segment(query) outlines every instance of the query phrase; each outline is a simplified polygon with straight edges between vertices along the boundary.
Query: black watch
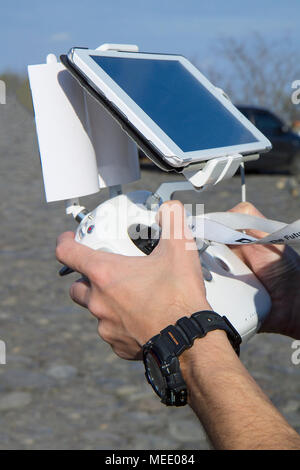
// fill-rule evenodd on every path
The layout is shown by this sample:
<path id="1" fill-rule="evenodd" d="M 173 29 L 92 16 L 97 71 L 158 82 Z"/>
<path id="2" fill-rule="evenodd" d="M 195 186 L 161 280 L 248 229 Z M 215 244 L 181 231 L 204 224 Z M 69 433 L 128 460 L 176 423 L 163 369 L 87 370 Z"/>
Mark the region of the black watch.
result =
<path id="1" fill-rule="evenodd" d="M 240 350 L 241 338 L 239 334 L 225 316 L 221 316 L 215 312 L 211 311 L 203 311 L 194 313 L 191 317 L 184 317 L 178 320 L 175 325 L 171 325 L 162 330 L 159 334 L 150 339 L 143 347 L 143 359 L 145 367 L 145 373 L 147 380 L 163 403 L 168 406 L 184 406 L 187 402 L 187 389 L 186 384 L 182 376 L 178 357 L 182 352 L 193 345 L 195 339 L 204 337 L 208 332 L 219 329 L 225 331 L 233 348 L 238 356 Z"/>

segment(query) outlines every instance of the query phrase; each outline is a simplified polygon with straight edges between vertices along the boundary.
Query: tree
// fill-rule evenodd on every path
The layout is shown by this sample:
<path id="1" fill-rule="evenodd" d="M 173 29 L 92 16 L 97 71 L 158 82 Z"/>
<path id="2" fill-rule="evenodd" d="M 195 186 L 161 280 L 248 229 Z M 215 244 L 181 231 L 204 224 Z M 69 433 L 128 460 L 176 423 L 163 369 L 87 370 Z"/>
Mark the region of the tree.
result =
<path id="1" fill-rule="evenodd" d="M 268 108 L 289 123 L 300 118 L 300 105 L 292 104 L 291 97 L 293 91 L 292 84 L 295 80 L 300 79 L 300 63 L 298 59 L 299 55 L 292 45 L 291 39 L 287 37 L 271 42 L 266 40 L 259 34 L 254 33 L 251 41 L 246 41 L 242 39 L 228 38 L 222 39 L 217 47 L 214 55 L 216 59 L 213 64 L 207 65 L 206 70 L 202 69 L 214 84 L 224 89 L 235 104 L 253 105 Z"/>

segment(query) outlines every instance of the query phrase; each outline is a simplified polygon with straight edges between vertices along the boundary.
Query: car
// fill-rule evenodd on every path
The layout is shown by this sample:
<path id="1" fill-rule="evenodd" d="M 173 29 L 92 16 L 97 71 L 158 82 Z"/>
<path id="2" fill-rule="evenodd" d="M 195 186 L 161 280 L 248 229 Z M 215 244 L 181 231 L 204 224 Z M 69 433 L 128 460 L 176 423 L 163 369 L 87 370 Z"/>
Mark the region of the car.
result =
<path id="1" fill-rule="evenodd" d="M 262 155 L 258 160 L 246 163 L 246 170 L 264 172 L 288 172 L 293 175 L 300 175 L 300 135 L 295 132 L 288 126 L 277 116 L 267 109 L 251 106 L 235 105 L 272 143 L 272 149 L 267 153 Z"/>

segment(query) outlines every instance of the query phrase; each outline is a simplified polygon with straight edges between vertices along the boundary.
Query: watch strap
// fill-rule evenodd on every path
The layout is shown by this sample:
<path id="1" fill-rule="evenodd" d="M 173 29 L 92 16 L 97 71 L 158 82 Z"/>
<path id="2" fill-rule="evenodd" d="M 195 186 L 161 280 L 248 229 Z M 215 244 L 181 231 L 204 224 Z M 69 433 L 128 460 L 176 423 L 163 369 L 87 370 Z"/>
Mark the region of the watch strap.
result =
<path id="1" fill-rule="evenodd" d="M 225 331 L 230 342 L 238 357 L 240 353 L 240 346 L 242 339 L 238 332 L 231 323 L 226 316 L 222 316 L 213 311 L 202 311 L 194 313 L 191 317 L 191 320 L 195 320 L 202 330 L 204 337 L 208 332 L 216 330 L 221 330 Z"/>
<path id="2" fill-rule="evenodd" d="M 183 317 L 178 320 L 175 325 L 170 325 L 161 331 L 159 335 L 155 336 L 151 341 L 159 348 L 162 355 L 164 358 L 169 353 L 177 356 L 181 355 L 183 351 L 189 348 L 193 345 L 195 339 L 204 337 L 208 332 L 216 330 L 221 330 L 225 331 L 230 342 L 235 352 L 239 355 L 240 350 L 241 338 L 239 334 L 225 316 L 221 316 L 215 312 L 211 311 L 201 311 L 195 313 L 190 317 Z"/>

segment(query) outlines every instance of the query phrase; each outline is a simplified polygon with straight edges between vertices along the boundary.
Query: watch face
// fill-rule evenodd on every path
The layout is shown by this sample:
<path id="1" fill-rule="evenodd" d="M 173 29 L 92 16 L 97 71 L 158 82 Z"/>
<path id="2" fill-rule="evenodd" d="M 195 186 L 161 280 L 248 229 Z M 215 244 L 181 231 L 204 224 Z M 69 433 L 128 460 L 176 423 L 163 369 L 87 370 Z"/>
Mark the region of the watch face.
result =
<path id="1" fill-rule="evenodd" d="M 155 355 L 152 351 L 148 352 L 145 358 L 145 364 L 146 372 L 148 379 L 157 395 L 161 398 L 165 393 L 166 387 L 166 383 L 159 366 L 159 361 Z"/>

